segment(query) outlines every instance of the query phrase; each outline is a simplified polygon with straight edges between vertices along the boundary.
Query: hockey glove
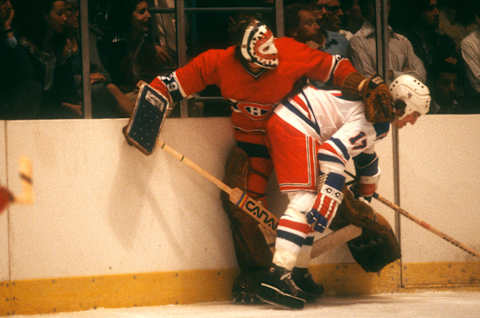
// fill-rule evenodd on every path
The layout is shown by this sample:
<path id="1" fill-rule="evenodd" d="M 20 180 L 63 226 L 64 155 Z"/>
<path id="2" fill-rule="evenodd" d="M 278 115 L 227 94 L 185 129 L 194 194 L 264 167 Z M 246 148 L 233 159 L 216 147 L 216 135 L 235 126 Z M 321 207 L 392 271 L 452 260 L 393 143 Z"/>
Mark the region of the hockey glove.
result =
<path id="1" fill-rule="evenodd" d="M 360 97 L 363 101 L 365 105 L 365 113 L 368 121 L 374 123 L 380 123 L 391 122 L 395 119 L 395 115 L 392 104 L 393 103 L 393 99 L 387 86 L 381 77 L 376 75 L 370 78 L 366 78 L 358 72 L 353 72 L 347 76 L 343 84 L 342 91 L 347 98 L 351 98 Z"/>
<path id="2" fill-rule="evenodd" d="M 380 176 L 380 173 L 377 174 L 373 176 L 361 176 L 359 177 L 357 182 L 352 186 L 352 192 L 353 192 L 356 199 L 360 197 L 364 197 L 368 202 L 370 202 L 372 197 L 375 193 L 377 189 Z"/>
<path id="3" fill-rule="evenodd" d="M 343 194 L 341 189 L 343 188 L 345 177 L 338 174 L 330 173 L 325 182 L 321 187 L 316 199 L 311 210 L 306 214 L 307 222 L 312 226 L 313 230 L 321 233 L 327 228 L 330 222 L 334 217 L 339 206 L 343 199 Z"/>
<path id="4" fill-rule="evenodd" d="M 372 76 L 361 88 L 361 93 L 365 106 L 365 112 L 367 120 L 373 123 L 377 123 L 392 122 L 395 118 L 395 113 L 393 107 L 393 99 L 389 90 L 383 79 L 379 76 Z"/>

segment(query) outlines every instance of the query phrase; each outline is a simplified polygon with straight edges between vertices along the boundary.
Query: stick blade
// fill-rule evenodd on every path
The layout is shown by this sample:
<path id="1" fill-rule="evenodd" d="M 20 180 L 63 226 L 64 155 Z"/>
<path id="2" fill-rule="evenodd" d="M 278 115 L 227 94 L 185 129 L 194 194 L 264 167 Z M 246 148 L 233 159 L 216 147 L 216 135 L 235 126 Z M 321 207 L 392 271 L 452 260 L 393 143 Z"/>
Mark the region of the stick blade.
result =
<path id="1" fill-rule="evenodd" d="M 32 161 L 28 157 L 22 156 L 19 160 L 19 176 L 21 180 L 22 193 L 18 196 L 15 196 L 14 201 L 15 203 L 26 204 L 34 204 L 33 181 L 32 174 L 33 176 Z"/>

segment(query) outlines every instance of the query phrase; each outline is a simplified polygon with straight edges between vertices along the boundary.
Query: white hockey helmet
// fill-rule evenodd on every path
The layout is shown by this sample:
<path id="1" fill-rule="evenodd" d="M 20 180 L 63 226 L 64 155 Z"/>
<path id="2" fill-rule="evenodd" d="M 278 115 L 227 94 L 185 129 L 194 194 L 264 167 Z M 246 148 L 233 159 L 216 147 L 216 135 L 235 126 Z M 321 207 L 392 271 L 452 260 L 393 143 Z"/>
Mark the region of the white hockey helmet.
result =
<path id="1" fill-rule="evenodd" d="M 389 88 L 394 101 L 395 102 L 399 100 L 403 101 L 405 104 L 405 110 L 399 119 L 401 119 L 415 111 L 421 114 L 419 115 L 424 115 L 428 113 L 430 106 L 431 97 L 429 88 L 424 84 L 413 76 L 408 74 L 404 74 L 399 76 L 390 84 Z"/>

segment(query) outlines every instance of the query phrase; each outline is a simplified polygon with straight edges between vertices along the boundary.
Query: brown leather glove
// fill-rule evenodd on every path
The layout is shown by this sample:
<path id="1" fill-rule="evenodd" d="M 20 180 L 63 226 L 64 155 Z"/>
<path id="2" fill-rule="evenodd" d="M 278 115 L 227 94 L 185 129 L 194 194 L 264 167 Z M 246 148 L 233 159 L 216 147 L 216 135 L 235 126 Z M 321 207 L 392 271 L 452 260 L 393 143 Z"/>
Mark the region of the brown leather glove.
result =
<path id="1" fill-rule="evenodd" d="M 345 188 L 344 191 L 344 199 L 342 203 L 339 207 L 337 213 L 330 226 L 330 229 L 337 230 L 349 224 L 353 224 L 362 228 L 362 235 L 348 242 L 347 245 L 355 261 L 367 272 L 378 272 L 390 263 L 395 261 L 401 257 L 400 245 L 389 222 L 380 214 L 375 212 L 371 206 L 359 200 L 355 199 L 352 192 Z"/>
<path id="2" fill-rule="evenodd" d="M 383 79 L 379 76 L 372 76 L 361 88 L 362 98 L 365 105 L 365 111 L 367 120 L 373 123 L 380 123 L 391 122 L 395 119 L 395 115 L 393 107 L 393 99 L 389 90 Z"/>
<path id="3" fill-rule="evenodd" d="M 373 123 L 379 123 L 392 122 L 395 118 L 395 113 L 392 105 L 393 99 L 387 85 L 385 83 L 381 77 L 376 75 L 369 78 L 366 78 L 358 72 L 354 72 L 347 76 L 342 87 L 342 91 L 346 97 L 352 98 L 359 97 L 362 99 L 365 105 L 365 112 L 367 120 Z"/>

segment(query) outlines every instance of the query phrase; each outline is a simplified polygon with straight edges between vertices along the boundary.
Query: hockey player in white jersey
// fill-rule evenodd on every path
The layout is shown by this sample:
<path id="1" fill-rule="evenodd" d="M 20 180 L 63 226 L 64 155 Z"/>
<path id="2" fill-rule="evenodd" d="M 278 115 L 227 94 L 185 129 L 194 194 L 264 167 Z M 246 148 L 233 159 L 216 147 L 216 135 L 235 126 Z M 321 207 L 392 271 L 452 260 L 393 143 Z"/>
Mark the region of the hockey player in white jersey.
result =
<path id="1" fill-rule="evenodd" d="M 345 189 L 345 164 L 353 158 L 357 176 L 357 182 L 352 188 L 356 196 L 368 198 L 375 193 L 380 174 L 378 159 L 374 148 L 375 142 L 385 137 L 388 132 L 390 123 L 372 123 L 366 120 L 363 102 L 344 99 L 340 91 L 330 90 L 320 90 L 312 86 L 306 86 L 297 95 L 284 101 L 277 106 L 267 126 L 267 136 L 280 190 L 288 194 L 289 203 L 278 224 L 275 251 L 269 272 L 260 285 L 258 295 L 262 301 L 272 304 L 292 308 L 303 308 L 306 299 L 311 299 L 303 286 L 297 286 L 292 276 L 292 268 L 308 268 L 314 232 L 324 233 L 335 217 L 338 207 L 342 202 Z M 419 116 L 428 113 L 430 102 L 429 89 L 422 83 L 410 75 L 400 75 L 389 87 L 395 101 L 396 116 L 392 124 L 400 129 L 408 123 L 414 125 Z"/>

